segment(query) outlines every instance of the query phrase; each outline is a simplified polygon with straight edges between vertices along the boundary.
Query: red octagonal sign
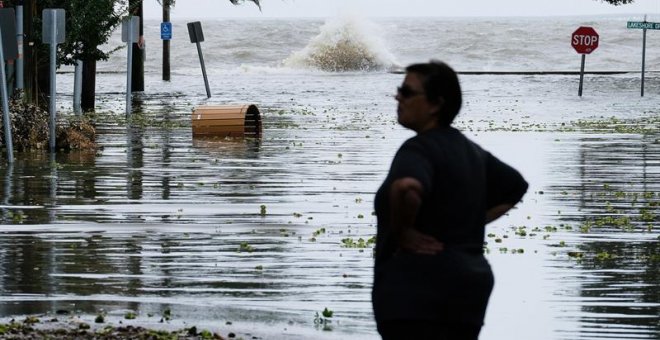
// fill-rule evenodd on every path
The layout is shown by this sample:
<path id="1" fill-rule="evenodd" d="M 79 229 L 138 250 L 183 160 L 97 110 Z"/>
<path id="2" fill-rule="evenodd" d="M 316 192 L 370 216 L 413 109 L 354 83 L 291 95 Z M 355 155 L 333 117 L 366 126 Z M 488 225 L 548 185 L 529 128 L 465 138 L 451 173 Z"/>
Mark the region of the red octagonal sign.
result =
<path id="1" fill-rule="evenodd" d="M 591 27 L 581 26 L 572 34 L 571 44 L 576 51 L 581 54 L 588 54 L 594 51 L 598 47 L 599 41 L 599 36 L 597 32 Z"/>

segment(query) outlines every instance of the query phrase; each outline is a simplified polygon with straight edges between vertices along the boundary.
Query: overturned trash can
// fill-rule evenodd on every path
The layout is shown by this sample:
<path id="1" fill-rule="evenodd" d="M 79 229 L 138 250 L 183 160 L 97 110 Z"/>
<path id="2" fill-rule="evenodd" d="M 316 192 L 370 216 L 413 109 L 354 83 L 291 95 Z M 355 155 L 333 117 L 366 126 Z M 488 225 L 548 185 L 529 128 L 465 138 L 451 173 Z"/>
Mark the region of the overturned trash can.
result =
<path id="1" fill-rule="evenodd" d="M 192 113 L 192 127 L 193 137 L 243 137 L 260 138 L 262 134 L 262 122 L 260 113 L 257 107 L 252 104 L 246 104 L 242 105 L 214 105 L 200 106 L 195 108 Z"/>

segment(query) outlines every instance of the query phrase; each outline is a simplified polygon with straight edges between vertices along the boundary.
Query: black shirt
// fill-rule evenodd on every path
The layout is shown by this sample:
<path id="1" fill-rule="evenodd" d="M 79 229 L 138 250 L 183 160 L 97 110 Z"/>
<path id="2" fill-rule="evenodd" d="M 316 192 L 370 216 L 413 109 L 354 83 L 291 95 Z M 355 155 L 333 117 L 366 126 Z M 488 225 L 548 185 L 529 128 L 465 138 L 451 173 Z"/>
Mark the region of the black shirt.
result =
<path id="1" fill-rule="evenodd" d="M 377 321 L 392 319 L 440 319 L 477 324 L 482 324 L 489 295 L 493 284 L 492 273 L 482 251 L 484 238 L 487 210 L 497 205 L 505 203 L 516 204 L 527 190 L 527 183 L 518 172 L 483 149 L 452 127 L 429 129 L 406 141 L 396 154 L 387 177 L 376 194 L 375 207 L 378 223 L 373 297 L 374 309 Z M 445 244 L 445 250 L 436 256 L 418 255 L 397 252 L 397 242 L 390 234 L 390 224 L 389 189 L 393 181 L 404 177 L 412 177 L 420 181 L 424 189 L 422 201 L 414 226 L 418 230 L 433 236 Z"/>

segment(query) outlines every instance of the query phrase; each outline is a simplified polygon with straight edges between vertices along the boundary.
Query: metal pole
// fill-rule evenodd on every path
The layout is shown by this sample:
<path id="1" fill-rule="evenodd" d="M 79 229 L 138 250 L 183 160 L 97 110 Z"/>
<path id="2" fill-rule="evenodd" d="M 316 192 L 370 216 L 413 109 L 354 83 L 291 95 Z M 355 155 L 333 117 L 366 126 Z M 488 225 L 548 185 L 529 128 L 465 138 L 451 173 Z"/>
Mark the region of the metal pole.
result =
<path id="1" fill-rule="evenodd" d="M 5 70 L 4 53 L 2 46 L 2 33 L 0 28 L 0 90 L 2 97 L 2 105 L 4 129 L 5 141 L 7 152 L 8 163 L 13 163 L 13 144 L 11 130 L 11 126 L 9 111 L 7 86 Z"/>
<path id="2" fill-rule="evenodd" d="M 647 30 L 645 27 L 643 30 L 643 39 L 642 60 L 641 81 L 641 97 L 645 96 L 644 95 L 645 72 L 645 61 L 646 41 Z"/>
<path id="3" fill-rule="evenodd" d="M 75 114 L 80 115 L 81 113 L 81 101 L 82 83 L 82 79 L 83 61 L 79 60 L 76 60 L 74 80 L 74 92 L 73 109 Z"/>
<path id="4" fill-rule="evenodd" d="M 196 43 L 199 56 L 205 85 L 207 96 L 207 98 L 211 98 L 211 94 L 210 90 L 206 71 L 205 66 L 203 55 L 201 48 L 200 41 L 196 42 Z"/>
<path id="5" fill-rule="evenodd" d="M 581 59 L 581 63 L 580 78 L 578 94 L 580 97 L 582 96 L 583 88 L 584 71 L 585 65 L 586 54 L 582 54 Z"/>
<path id="6" fill-rule="evenodd" d="M 20 90 L 24 89 L 24 55 L 23 42 L 24 38 L 23 29 L 23 1 L 21 0 L 16 7 L 17 29 L 17 41 L 18 55 L 16 61 L 16 88 Z"/>
<path id="7" fill-rule="evenodd" d="M 50 152 L 55 152 L 56 146 L 55 130 L 56 118 L 56 61 L 57 39 L 57 28 L 56 11 L 50 10 L 51 18 L 52 31 L 50 47 L 50 96 L 49 100 L 50 122 L 49 128 L 50 138 L 49 140 Z"/>
<path id="8" fill-rule="evenodd" d="M 133 30 L 134 30 L 132 17 L 130 17 L 128 25 L 129 25 L 127 41 L 127 80 L 126 103 L 126 115 L 129 116 L 131 112 L 131 92 L 132 70 L 132 53 L 133 55 L 132 47 L 133 43 L 132 38 Z"/>

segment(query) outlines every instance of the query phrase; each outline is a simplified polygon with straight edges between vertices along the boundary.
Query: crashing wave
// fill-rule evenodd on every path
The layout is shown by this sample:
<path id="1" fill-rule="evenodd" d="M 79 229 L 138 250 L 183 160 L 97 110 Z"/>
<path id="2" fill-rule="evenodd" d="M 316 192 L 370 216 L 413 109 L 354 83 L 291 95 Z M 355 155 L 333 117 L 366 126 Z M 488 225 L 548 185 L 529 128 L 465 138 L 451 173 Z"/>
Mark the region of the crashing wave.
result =
<path id="1" fill-rule="evenodd" d="M 393 56 L 387 49 L 375 25 L 361 18 L 343 16 L 331 19 L 320 28 L 321 32 L 315 37 L 311 39 L 307 46 L 300 51 L 294 53 L 284 61 L 284 66 L 293 67 L 313 68 L 331 72 L 360 71 L 371 71 L 391 68 L 397 64 Z"/>

